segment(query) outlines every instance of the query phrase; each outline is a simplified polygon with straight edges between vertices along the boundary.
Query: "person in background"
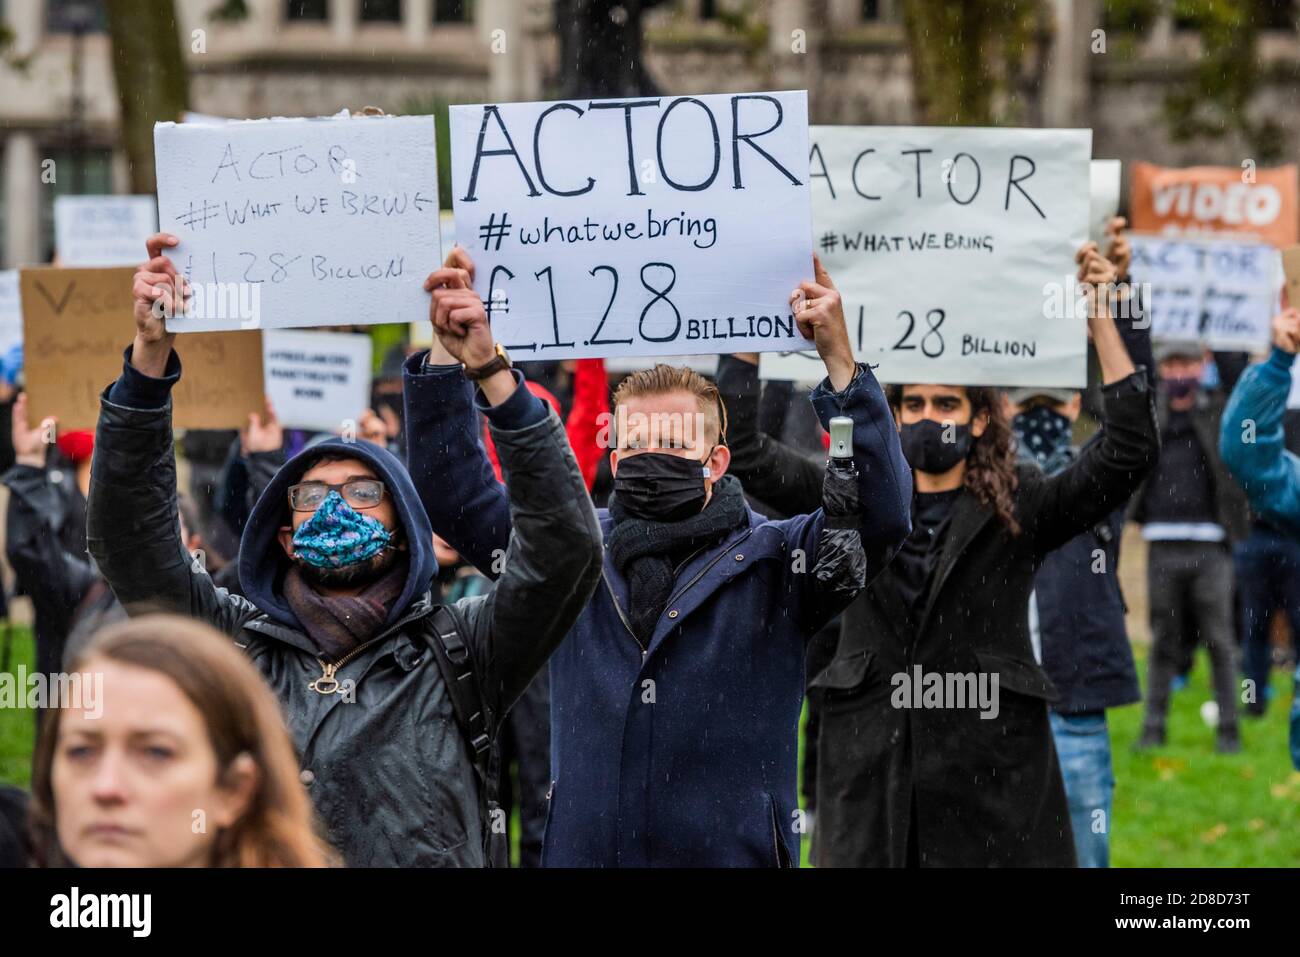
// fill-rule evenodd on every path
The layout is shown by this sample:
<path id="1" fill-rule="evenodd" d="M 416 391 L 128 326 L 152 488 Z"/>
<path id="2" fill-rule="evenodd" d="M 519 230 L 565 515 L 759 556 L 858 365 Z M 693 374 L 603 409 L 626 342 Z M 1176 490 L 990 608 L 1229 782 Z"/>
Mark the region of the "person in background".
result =
<path id="1" fill-rule="evenodd" d="M 1138 749 L 1164 746 L 1172 682 L 1180 667 L 1181 647 L 1188 640 L 1203 642 L 1209 651 L 1215 702 L 1218 709 L 1216 747 L 1220 753 L 1239 753 L 1241 746 L 1237 712 L 1238 681 L 1234 624 L 1232 544 L 1245 538 L 1248 521 L 1246 500 L 1219 455 L 1219 437 L 1222 406 L 1199 388 L 1204 366 L 1203 349 L 1193 342 L 1164 342 L 1155 347 L 1159 378 L 1158 417 L 1162 447 L 1159 465 L 1133 499 L 1132 519 L 1142 525 L 1142 536 L 1148 544 L 1148 595 L 1152 640 L 1148 669 L 1146 709 Z"/>
<path id="2" fill-rule="evenodd" d="M 1142 700 L 1125 620 L 1126 607 L 1117 574 L 1126 501 L 1095 524 L 1046 556 L 1035 578 L 1029 606 L 1030 636 L 1036 656 L 1060 696 L 1051 703 L 1049 716 L 1068 801 L 1078 863 L 1082 867 L 1108 867 L 1114 786 L 1107 710 Z M 1082 409 L 1082 391 L 1026 387 L 1007 390 L 1007 411 L 1022 461 L 1040 468 L 1047 477 L 1060 472 L 1103 439 L 1096 433 L 1081 450 L 1073 446 L 1073 427 Z M 1149 329 L 1138 294 L 1129 277 L 1130 249 L 1124 234 L 1125 220 L 1118 216 L 1109 223 L 1106 256 L 1118 273 L 1111 310 L 1131 360 L 1154 388 L 1154 368 Z"/>
<path id="3" fill-rule="evenodd" d="M 1300 311 L 1291 306 L 1273 318 L 1271 328 L 1272 349 L 1266 361 L 1252 366 L 1242 374 L 1225 408 L 1218 437 L 1218 445 L 1224 464 L 1240 483 L 1252 508 L 1264 520 L 1294 539 L 1300 539 L 1300 457 L 1287 449 L 1283 424 L 1288 396 L 1292 387 L 1292 367 L 1300 347 Z M 1290 718 L 1290 751 L 1293 764 L 1300 771 L 1300 692 L 1294 696 Z M 1295 675 L 1300 689 L 1300 666 Z"/>
<path id="4" fill-rule="evenodd" d="M 21 592 L 32 598 L 36 671 L 49 677 L 61 670 L 66 644 L 76 610 L 97 576 L 87 556 L 85 531 L 86 495 L 89 486 L 94 435 L 89 431 L 70 431 L 57 434 L 57 421 L 50 417 L 33 427 L 27 425 L 27 395 L 20 392 L 12 407 L 10 419 L 15 463 L 0 479 L 10 492 L 6 519 L 5 552 Z M 38 732 L 44 708 L 36 710 Z M 47 439 L 58 436 L 53 446 Z"/>
<path id="5" fill-rule="evenodd" d="M 322 840 L 277 703 L 255 668 L 218 632 L 191 619 L 153 615 L 118 624 L 100 633 L 71 665 L 89 692 L 52 710 L 35 756 L 29 817 L 35 863 L 48 867 L 321 867 L 335 858 Z"/>

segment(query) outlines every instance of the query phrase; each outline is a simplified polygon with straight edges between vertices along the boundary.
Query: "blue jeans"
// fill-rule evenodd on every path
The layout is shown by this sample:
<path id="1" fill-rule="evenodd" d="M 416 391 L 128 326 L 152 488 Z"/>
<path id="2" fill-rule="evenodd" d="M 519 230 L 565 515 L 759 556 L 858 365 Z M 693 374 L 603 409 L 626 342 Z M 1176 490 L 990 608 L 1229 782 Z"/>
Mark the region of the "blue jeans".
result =
<path id="1" fill-rule="evenodd" d="M 1269 528 L 1254 526 L 1249 537 L 1235 547 L 1236 584 L 1240 598 L 1244 676 L 1253 681 L 1258 702 L 1262 706 L 1267 700 L 1271 662 L 1271 650 L 1269 644 L 1269 619 L 1275 608 L 1281 608 L 1287 615 L 1295 641 L 1300 639 L 1300 543 Z"/>
<path id="2" fill-rule="evenodd" d="M 1110 737 L 1104 711 L 1065 715 L 1050 711 L 1050 720 L 1067 796 L 1079 867 L 1109 867 L 1109 832 L 1115 782 L 1112 769 Z"/>

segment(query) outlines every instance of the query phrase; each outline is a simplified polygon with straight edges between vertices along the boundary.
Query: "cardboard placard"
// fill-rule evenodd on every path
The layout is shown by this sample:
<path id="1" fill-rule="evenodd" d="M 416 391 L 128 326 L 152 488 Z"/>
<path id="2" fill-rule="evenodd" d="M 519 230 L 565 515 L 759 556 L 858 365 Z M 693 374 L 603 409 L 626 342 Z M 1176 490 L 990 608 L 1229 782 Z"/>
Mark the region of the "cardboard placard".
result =
<path id="1" fill-rule="evenodd" d="M 1226 239 L 1170 239 L 1159 236 L 1130 235 L 1132 280 L 1139 285 L 1153 339 L 1182 342 L 1201 341 L 1212 350 L 1253 351 L 1267 346 L 1271 319 L 1277 310 L 1282 268 L 1277 250 L 1267 244 Z"/>
<path id="2" fill-rule="evenodd" d="M 168 329 L 180 332 L 412 322 L 428 312 L 428 297 L 422 281 L 439 263 L 438 198 L 434 120 L 428 116 L 254 120 L 215 124 L 157 123 L 154 134 L 161 227 L 182 241 L 165 252 L 196 289 L 192 311 L 168 320 Z"/>
<path id="3" fill-rule="evenodd" d="M 806 347 L 791 313 L 789 294 L 811 271 L 806 92 L 783 92 L 451 107 L 451 141 L 456 235 L 476 263 L 475 288 L 489 308 L 494 331 L 516 360 L 687 354 Z"/>
<path id="4" fill-rule="evenodd" d="M 1086 317 L 1077 306 L 1074 256 L 1088 233 L 1090 130 L 929 127 L 814 126 L 810 162 L 817 251 L 840 292 L 858 359 L 871 363 L 881 381 L 975 385 L 1083 387 L 1086 374 Z M 825 369 L 814 351 L 789 355 L 764 355 L 760 367 L 763 378 L 820 380 Z"/>
<path id="5" fill-rule="evenodd" d="M 349 422 L 355 424 L 369 405 L 372 374 L 372 339 L 366 334 L 269 330 L 264 335 L 265 390 L 278 418 L 283 426 L 338 433 Z"/>
<path id="6" fill-rule="evenodd" d="M 1300 308 L 1300 245 L 1294 245 L 1283 248 L 1280 252 L 1281 262 L 1285 281 L 1284 286 L 1286 294 L 1286 305 L 1291 308 Z"/>
<path id="7" fill-rule="evenodd" d="M 1234 234 L 1281 246 L 1300 243 L 1300 181 L 1296 164 L 1273 168 L 1255 168 L 1250 160 L 1248 168 L 1210 167 L 1169 168 L 1138 162 L 1131 167 L 1130 202 L 1130 226 L 1136 231 L 1170 236 L 1218 236 Z"/>
<path id="8" fill-rule="evenodd" d="M 128 267 L 106 269 L 37 267 L 20 270 L 24 344 L 25 386 L 28 396 L 29 425 L 35 426 L 47 416 L 57 416 L 60 430 L 93 429 L 98 419 L 100 394 L 122 373 L 123 352 L 136 335 L 131 287 L 134 270 Z M 239 428 L 247 423 L 248 414 L 264 408 L 260 336 L 259 332 L 208 334 L 177 339 L 176 346 L 184 371 L 173 393 L 173 425 L 178 428 Z"/>
<path id="9" fill-rule="evenodd" d="M 66 267 L 106 267 L 141 264 L 147 257 L 145 240 L 157 230 L 157 210 L 155 197 L 147 195 L 66 195 L 55 197 L 54 204 L 55 249 L 60 265 Z"/>

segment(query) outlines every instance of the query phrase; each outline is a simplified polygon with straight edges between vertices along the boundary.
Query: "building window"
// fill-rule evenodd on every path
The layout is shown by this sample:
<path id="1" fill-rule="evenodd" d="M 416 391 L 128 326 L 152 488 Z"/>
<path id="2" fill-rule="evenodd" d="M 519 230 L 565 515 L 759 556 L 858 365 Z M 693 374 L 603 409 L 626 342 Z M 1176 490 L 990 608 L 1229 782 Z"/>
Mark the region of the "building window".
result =
<path id="1" fill-rule="evenodd" d="M 862 0 L 861 7 L 861 17 L 863 21 L 870 22 L 878 21 L 881 15 L 880 6 L 880 0 Z"/>
<path id="2" fill-rule="evenodd" d="M 360 22 L 401 22 L 401 0 L 361 0 L 360 9 Z"/>
<path id="3" fill-rule="evenodd" d="M 1268 30 L 1293 31 L 1297 29 L 1295 4 L 1294 0 L 1263 0 L 1262 4 L 1263 8 L 1262 27 Z"/>
<path id="4" fill-rule="evenodd" d="M 468 23 L 473 21 L 473 0 L 435 0 L 434 7 L 434 23 Z"/>
<path id="5" fill-rule="evenodd" d="M 107 29 L 106 11 L 103 0 L 47 0 L 45 24 L 48 33 L 103 32 Z"/>
<path id="6" fill-rule="evenodd" d="M 699 0 L 699 17 L 703 20 L 709 20 L 716 19 L 717 15 L 717 0 Z"/>
<path id="7" fill-rule="evenodd" d="M 112 193 L 112 151 L 106 148 L 86 147 L 74 151 L 65 145 L 43 147 L 41 155 L 53 159 L 56 172 L 56 181 L 41 189 L 40 234 L 40 248 L 47 260 L 54 243 L 53 204 L 57 195 L 103 195 Z"/>
<path id="8" fill-rule="evenodd" d="M 286 20 L 293 21 L 326 21 L 328 17 L 328 0 L 286 0 Z"/>

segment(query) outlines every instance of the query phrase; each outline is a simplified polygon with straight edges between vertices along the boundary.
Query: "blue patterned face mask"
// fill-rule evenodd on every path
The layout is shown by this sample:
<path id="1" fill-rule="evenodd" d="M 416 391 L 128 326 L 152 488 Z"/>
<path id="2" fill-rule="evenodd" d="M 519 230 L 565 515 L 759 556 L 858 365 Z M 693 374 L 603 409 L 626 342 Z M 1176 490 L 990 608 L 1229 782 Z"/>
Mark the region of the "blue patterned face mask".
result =
<path id="1" fill-rule="evenodd" d="M 322 568 L 338 568 L 352 565 L 368 560 L 391 544 L 393 534 L 380 522 L 351 508 L 337 490 L 330 490 L 326 498 L 309 519 L 297 528 L 293 537 L 296 557 L 311 565 Z"/>
<path id="2" fill-rule="evenodd" d="M 1072 422 L 1068 417 L 1045 405 L 1036 405 L 1012 419 L 1012 428 L 1022 449 L 1034 458 L 1045 472 L 1051 474 L 1071 458 Z"/>

